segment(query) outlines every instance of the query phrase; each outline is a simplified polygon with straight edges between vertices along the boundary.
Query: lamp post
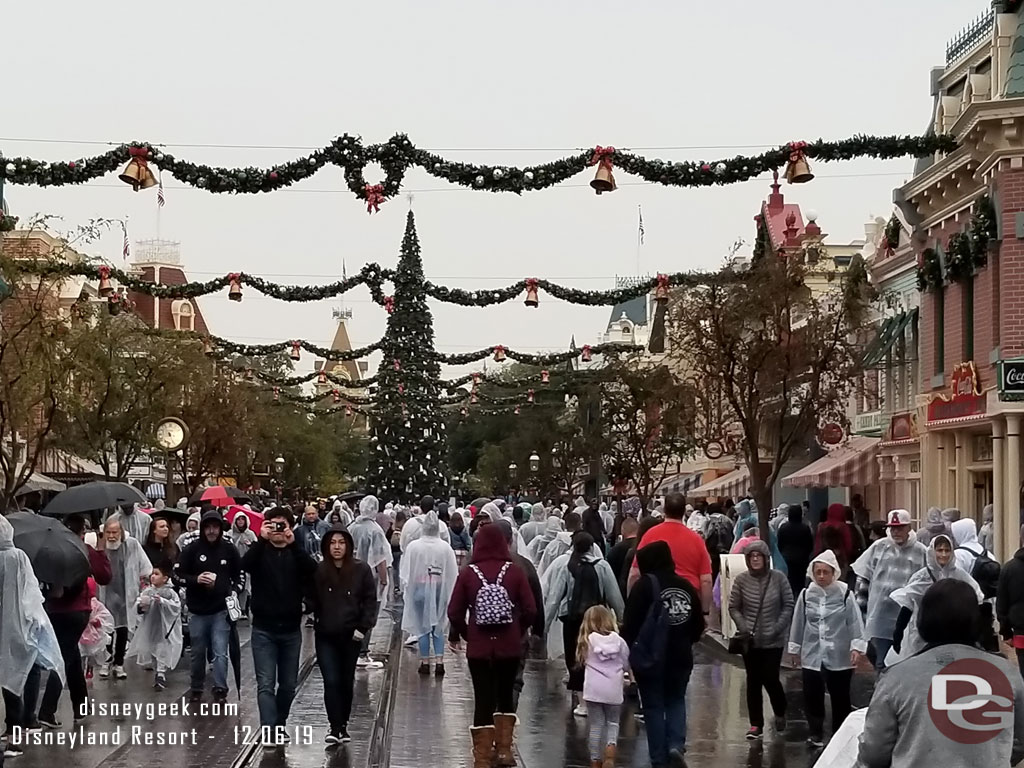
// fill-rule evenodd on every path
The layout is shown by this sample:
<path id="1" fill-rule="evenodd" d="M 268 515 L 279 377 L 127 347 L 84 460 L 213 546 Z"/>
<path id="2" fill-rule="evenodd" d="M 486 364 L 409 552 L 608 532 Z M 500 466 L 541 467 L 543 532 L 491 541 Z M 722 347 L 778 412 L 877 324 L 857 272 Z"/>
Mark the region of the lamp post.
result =
<path id="1" fill-rule="evenodd" d="M 534 451 L 529 458 L 529 466 L 531 473 L 537 473 L 540 468 L 540 459 L 537 453 Z"/>
<path id="2" fill-rule="evenodd" d="M 282 456 L 278 456 L 274 461 L 274 468 L 277 481 L 277 496 L 279 505 L 282 501 L 282 486 L 283 474 L 285 467 L 285 460 Z"/>

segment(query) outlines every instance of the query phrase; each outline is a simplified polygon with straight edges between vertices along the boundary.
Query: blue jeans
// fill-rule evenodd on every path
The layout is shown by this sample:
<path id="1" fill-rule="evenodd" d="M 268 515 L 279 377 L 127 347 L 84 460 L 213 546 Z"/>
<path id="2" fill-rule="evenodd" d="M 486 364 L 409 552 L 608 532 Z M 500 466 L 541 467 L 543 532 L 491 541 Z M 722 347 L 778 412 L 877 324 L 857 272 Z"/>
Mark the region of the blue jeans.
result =
<path id="1" fill-rule="evenodd" d="M 671 680 L 669 676 L 641 679 L 637 680 L 643 711 L 651 764 L 662 766 L 669 764 L 669 751 L 675 749 L 681 753 L 685 753 L 686 731 L 686 690 L 689 680 L 688 672 L 680 685 L 677 680 Z"/>
<path id="2" fill-rule="evenodd" d="M 227 610 L 215 614 L 205 615 L 190 614 L 189 623 L 191 646 L 191 692 L 203 692 L 206 674 L 207 654 L 209 647 L 213 652 L 213 686 L 215 690 L 227 691 L 228 649 L 230 631 Z"/>
<path id="3" fill-rule="evenodd" d="M 444 649 L 444 638 L 439 626 L 435 625 L 428 633 L 421 636 L 418 642 L 420 659 L 428 659 L 431 655 L 431 638 L 433 638 L 433 655 L 437 657 L 439 661 L 443 659 Z"/>
<path id="4" fill-rule="evenodd" d="M 251 645 L 257 684 L 260 725 L 266 727 L 285 726 L 296 691 L 302 640 L 301 632 L 297 629 L 292 632 L 270 632 L 253 627 L 251 634 Z"/>
<path id="5" fill-rule="evenodd" d="M 886 667 L 885 662 L 885 658 L 889 651 L 892 647 L 893 643 L 893 639 L 876 638 L 872 638 L 870 642 L 875 652 L 875 669 L 879 672 L 883 671 Z"/>

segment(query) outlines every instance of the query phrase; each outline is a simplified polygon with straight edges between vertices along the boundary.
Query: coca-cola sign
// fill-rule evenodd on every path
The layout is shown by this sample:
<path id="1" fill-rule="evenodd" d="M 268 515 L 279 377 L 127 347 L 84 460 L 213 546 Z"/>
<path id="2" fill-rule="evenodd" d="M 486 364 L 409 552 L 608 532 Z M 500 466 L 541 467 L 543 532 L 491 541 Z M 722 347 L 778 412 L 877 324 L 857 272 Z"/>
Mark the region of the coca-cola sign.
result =
<path id="1" fill-rule="evenodd" d="M 1001 362 L 999 367 L 1000 371 L 1000 379 L 999 384 L 1000 396 L 1020 397 L 1024 397 L 1024 359 L 1017 360 L 1006 360 Z"/>

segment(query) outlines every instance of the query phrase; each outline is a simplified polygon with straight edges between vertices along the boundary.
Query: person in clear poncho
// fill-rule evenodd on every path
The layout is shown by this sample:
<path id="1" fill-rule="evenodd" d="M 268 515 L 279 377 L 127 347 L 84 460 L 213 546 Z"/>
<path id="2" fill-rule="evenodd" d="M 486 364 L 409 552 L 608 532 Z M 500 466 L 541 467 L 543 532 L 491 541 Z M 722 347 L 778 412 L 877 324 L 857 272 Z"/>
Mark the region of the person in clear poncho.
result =
<path id="1" fill-rule="evenodd" d="M 542 578 L 548 569 L 558 557 L 569 552 L 572 547 L 572 539 L 574 534 L 582 529 L 582 521 L 578 509 L 568 514 L 563 522 L 565 530 L 558 533 L 553 540 L 545 549 L 541 557 L 538 567 L 538 575 Z M 592 548 L 592 554 L 598 559 L 604 559 L 603 553 L 595 542 Z"/>
<path id="2" fill-rule="evenodd" d="M 400 549 L 404 553 L 411 542 L 419 538 L 422 534 L 423 519 L 426 514 L 433 510 L 434 504 L 433 498 L 429 496 L 424 496 L 418 507 L 412 507 L 407 520 L 402 528 L 400 538 Z M 443 522 L 439 522 L 439 538 L 450 545 L 451 538 L 448 528 Z"/>
<path id="3" fill-rule="evenodd" d="M 532 506 L 529 521 L 520 527 L 519 532 L 525 544 L 529 546 L 534 539 L 543 532 L 547 521 L 547 511 L 542 503 L 537 503 Z M 521 554 L 527 555 L 525 551 Z"/>
<path id="4" fill-rule="evenodd" d="M 140 542 L 124 532 L 119 520 L 111 516 L 105 523 L 103 532 L 106 542 L 106 552 L 111 565 L 112 578 L 109 584 L 99 586 L 98 598 L 108 609 L 114 620 L 115 629 L 111 651 L 114 677 L 124 680 L 127 676 L 123 666 L 129 637 L 135 630 L 139 621 L 135 606 L 144 582 L 148 580 L 152 567 Z M 98 672 L 101 679 L 109 676 L 111 670 L 109 664 L 103 664 Z"/>
<path id="5" fill-rule="evenodd" d="M 443 659 L 445 636 L 448 623 L 447 608 L 458 574 L 458 568 L 454 551 L 451 546 L 440 539 L 440 522 L 436 512 L 432 511 L 423 516 L 422 535 L 411 543 L 401 559 L 400 576 L 405 599 L 401 628 L 410 635 L 418 638 L 420 661 L 419 674 L 429 675 L 431 661 L 437 662 L 433 672 L 439 677 L 445 674 Z"/>
<path id="6" fill-rule="evenodd" d="M 510 551 L 514 554 L 523 553 L 527 551 L 527 546 L 515 525 L 515 523 L 510 511 L 506 515 L 495 502 L 490 502 L 483 507 L 480 514 L 486 514 L 490 519 L 492 523 L 496 523 L 503 519 L 507 519 L 512 526 L 513 532 L 512 542 L 510 546 Z"/>
<path id="7" fill-rule="evenodd" d="M 43 606 L 44 598 L 27 554 L 14 546 L 14 528 L 6 518 L 0 515 L 0 650 L 0 681 L 8 722 L 20 723 L 22 719 L 21 705 L 27 677 L 35 664 L 56 674 L 64 685 L 65 680 L 65 667 L 55 633 Z"/>
<path id="8" fill-rule="evenodd" d="M 136 658 L 139 664 L 155 668 L 155 688 L 162 691 L 166 686 L 166 672 L 174 669 L 180 660 L 183 644 L 183 635 L 181 621 L 181 600 L 169 581 L 171 567 L 167 564 L 155 566 L 151 575 L 151 584 L 141 592 L 132 610 L 139 614 L 138 626 L 127 651 L 127 657 Z"/>
<path id="9" fill-rule="evenodd" d="M 147 541 L 152 520 L 149 513 L 153 510 L 148 503 L 144 504 L 137 503 L 129 507 L 124 507 L 110 514 L 106 520 L 118 520 L 123 530 L 129 535 L 141 543 Z"/>
<path id="10" fill-rule="evenodd" d="M 562 521 L 557 517 L 548 517 L 541 532 L 532 539 L 527 548 L 526 556 L 536 568 L 539 568 L 544 553 L 548 545 L 552 543 L 555 539 L 563 530 Z"/>
<path id="11" fill-rule="evenodd" d="M 383 530 L 375 520 L 380 508 L 378 499 L 374 496 L 367 496 L 361 500 L 359 507 L 360 516 L 347 528 L 353 539 L 354 553 L 356 559 L 366 563 L 371 569 L 376 580 L 378 601 L 382 603 L 387 591 L 388 574 L 392 561 L 392 550 Z M 363 667 L 373 667 L 384 666 L 379 662 L 371 660 L 368 653 L 371 633 L 367 632 L 364 637 L 358 666 Z"/>

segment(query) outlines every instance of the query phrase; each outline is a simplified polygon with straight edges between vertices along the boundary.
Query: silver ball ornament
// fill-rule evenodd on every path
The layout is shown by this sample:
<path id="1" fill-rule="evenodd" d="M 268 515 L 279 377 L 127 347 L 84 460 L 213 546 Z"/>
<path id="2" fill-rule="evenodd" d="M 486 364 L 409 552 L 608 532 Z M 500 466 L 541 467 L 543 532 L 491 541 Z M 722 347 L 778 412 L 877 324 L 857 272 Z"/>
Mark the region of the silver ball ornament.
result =
<path id="1" fill-rule="evenodd" d="M 478 175 L 475 180 L 476 185 L 481 187 L 484 183 L 484 178 L 482 175 Z"/>
<path id="2" fill-rule="evenodd" d="M 6 174 L 14 174 L 16 170 L 15 164 L 11 163 L 7 163 L 5 167 Z"/>
<path id="3" fill-rule="evenodd" d="M 503 170 L 499 168 L 495 168 L 492 175 L 495 180 L 499 180 L 503 178 L 504 174 Z"/>
<path id="4" fill-rule="evenodd" d="M 534 176 L 533 172 L 529 171 L 524 172 L 524 177 L 527 182 L 531 182 L 534 180 Z"/>
<path id="5" fill-rule="evenodd" d="M 318 165 L 318 161 L 315 157 L 311 157 L 309 160 L 309 166 L 314 167 Z"/>
<path id="6" fill-rule="evenodd" d="M 205 177 L 200 177 L 197 182 L 197 186 L 202 187 L 206 185 L 206 181 L 207 181 Z"/>
<path id="7" fill-rule="evenodd" d="M 716 165 L 715 170 L 716 175 L 721 176 L 725 174 L 727 167 L 725 163 L 720 162 Z"/>

